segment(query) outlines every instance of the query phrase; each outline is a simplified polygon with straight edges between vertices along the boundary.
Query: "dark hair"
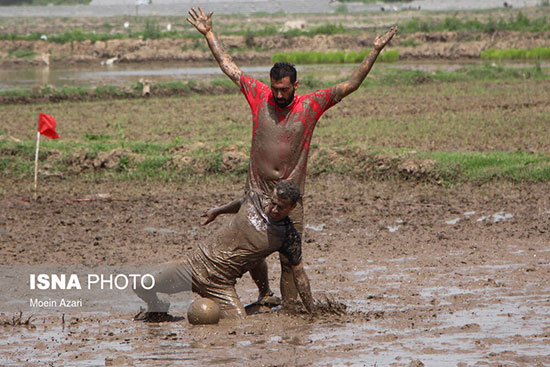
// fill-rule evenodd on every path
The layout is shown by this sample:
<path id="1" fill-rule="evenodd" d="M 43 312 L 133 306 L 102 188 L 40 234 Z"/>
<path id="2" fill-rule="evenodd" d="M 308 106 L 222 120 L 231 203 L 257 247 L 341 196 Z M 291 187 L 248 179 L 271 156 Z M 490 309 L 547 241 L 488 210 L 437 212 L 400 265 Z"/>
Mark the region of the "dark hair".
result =
<path id="1" fill-rule="evenodd" d="M 270 78 L 276 81 L 278 81 L 288 76 L 292 84 L 296 83 L 297 77 L 297 72 L 295 68 L 292 64 L 285 62 L 276 62 L 270 71 Z"/>
<path id="2" fill-rule="evenodd" d="M 300 191 L 297 185 L 291 180 L 283 180 L 278 183 L 276 187 L 276 193 L 279 198 L 286 199 L 290 200 L 293 205 L 297 202 L 301 195 Z"/>

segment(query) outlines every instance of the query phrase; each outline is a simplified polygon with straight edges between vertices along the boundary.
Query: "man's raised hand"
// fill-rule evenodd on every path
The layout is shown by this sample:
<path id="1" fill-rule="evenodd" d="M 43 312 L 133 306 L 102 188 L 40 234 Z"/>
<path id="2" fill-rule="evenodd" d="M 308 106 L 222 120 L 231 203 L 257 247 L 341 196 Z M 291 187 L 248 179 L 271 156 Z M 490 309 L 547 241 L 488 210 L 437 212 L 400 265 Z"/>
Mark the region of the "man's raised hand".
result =
<path id="1" fill-rule="evenodd" d="M 377 36 L 373 44 L 374 48 L 379 51 L 383 49 L 386 45 L 393 37 L 397 31 L 399 27 L 392 27 L 386 34 Z"/>
<path id="2" fill-rule="evenodd" d="M 189 12 L 190 17 L 186 18 L 188 22 L 192 24 L 199 32 L 205 35 L 212 30 L 212 19 L 213 11 L 206 15 L 203 9 L 199 7 L 197 12 L 193 7 Z"/>

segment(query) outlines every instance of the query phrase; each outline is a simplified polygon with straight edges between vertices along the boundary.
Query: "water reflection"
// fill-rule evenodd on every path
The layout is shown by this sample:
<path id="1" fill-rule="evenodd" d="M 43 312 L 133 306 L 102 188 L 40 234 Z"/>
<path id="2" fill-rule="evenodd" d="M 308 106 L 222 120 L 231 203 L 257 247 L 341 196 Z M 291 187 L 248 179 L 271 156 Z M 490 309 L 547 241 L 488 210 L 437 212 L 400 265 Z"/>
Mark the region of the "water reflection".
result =
<path id="1" fill-rule="evenodd" d="M 86 65 L 73 65 L 69 66 L 63 65 L 40 66 L 32 65 L 16 65 L 4 67 L 0 71 L 0 90 L 5 90 L 18 88 L 25 89 L 30 89 L 38 86 L 51 85 L 55 87 L 87 87 L 99 85 L 127 85 L 137 81 L 142 78 L 155 82 L 193 79 L 218 78 L 222 76 L 222 72 L 218 67 L 201 65 L 191 66 L 178 65 L 174 63 L 144 63 L 142 64 Z M 266 76 L 271 66 L 253 66 L 251 67 L 242 67 L 243 71 L 254 76 Z"/>
<path id="2" fill-rule="evenodd" d="M 138 81 L 142 78 L 155 82 L 195 79 L 219 78 L 223 75 L 220 69 L 213 63 L 192 65 L 175 62 L 156 62 L 152 63 L 100 65 L 101 64 L 69 65 L 55 64 L 50 66 L 44 65 L 12 65 L 3 67 L 0 71 L 0 90 L 16 89 L 30 89 L 34 87 L 49 85 L 56 87 L 87 87 L 101 85 L 127 85 Z M 376 68 L 393 68 L 431 72 L 439 70 L 444 71 L 453 71 L 466 66 L 483 65 L 483 60 L 467 60 L 437 61 L 430 60 L 428 61 L 403 61 L 396 63 L 378 63 Z M 357 66 L 353 64 L 343 65 L 305 65 L 296 67 L 301 72 L 328 71 L 334 73 L 351 70 Z M 260 65 L 243 67 L 244 72 L 255 77 L 266 77 L 271 65 Z M 503 66 L 516 68 L 527 67 L 534 67 L 534 62 L 510 62 L 505 62 Z M 550 67 L 550 62 L 542 63 L 542 67 Z"/>

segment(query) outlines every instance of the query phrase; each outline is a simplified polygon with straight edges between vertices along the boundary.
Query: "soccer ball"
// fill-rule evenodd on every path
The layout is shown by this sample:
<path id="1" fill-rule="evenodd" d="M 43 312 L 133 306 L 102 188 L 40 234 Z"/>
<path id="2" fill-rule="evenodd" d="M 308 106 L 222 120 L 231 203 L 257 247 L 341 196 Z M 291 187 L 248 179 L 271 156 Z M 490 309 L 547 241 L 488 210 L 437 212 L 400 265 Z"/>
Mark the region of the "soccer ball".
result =
<path id="1" fill-rule="evenodd" d="M 187 314 L 188 322 L 193 325 L 202 324 L 218 324 L 220 317 L 220 310 L 218 304 L 214 301 L 208 298 L 200 298 L 193 301 L 189 307 Z"/>

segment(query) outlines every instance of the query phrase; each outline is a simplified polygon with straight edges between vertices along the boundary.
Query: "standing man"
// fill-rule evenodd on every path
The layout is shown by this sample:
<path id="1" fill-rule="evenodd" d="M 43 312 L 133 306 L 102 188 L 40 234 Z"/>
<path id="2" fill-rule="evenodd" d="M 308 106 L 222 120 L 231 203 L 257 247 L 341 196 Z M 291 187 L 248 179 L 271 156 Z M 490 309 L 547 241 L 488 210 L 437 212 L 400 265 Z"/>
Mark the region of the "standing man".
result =
<path id="1" fill-rule="evenodd" d="M 252 138 L 248 173 L 245 190 L 258 190 L 265 193 L 271 193 L 278 182 L 282 180 L 291 179 L 297 184 L 303 197 L 305 184 L 307 161 L 312 134 L 318 120 L 325 111 L 359 88 L 372 67 L 380 52 L 396 33 L 397 28 L 393 27 L 384 35 L 376 37 L 371 51 L 347 81 L 306 95 L 295 95 L 299 84 L 294 66 L 287 63 L 276 63 L 270 71 L 270 87 L 263 83 L 243 73 L 223 47 L 212 27 L 212 12 L 206 15 L 201 7 L 198 11 L 192 8 L 187 19 L 206 39 L 209 47 L 221 69 L 241 90 L 251 107 L 253 123 Z M 280 253 L 281 267 L 281 294 L 284 302 L 297 299 L 297 293 L 289 260 L 284 254 Z M 267 264 L 265 260 L 250 272 L 260 290 L 259 301 L 272 294 L 267 282 Z M 290 213 L 290 217 L 299 233 L 303 233 L 303 204 L 300 198 L 295 209 Z"/>

